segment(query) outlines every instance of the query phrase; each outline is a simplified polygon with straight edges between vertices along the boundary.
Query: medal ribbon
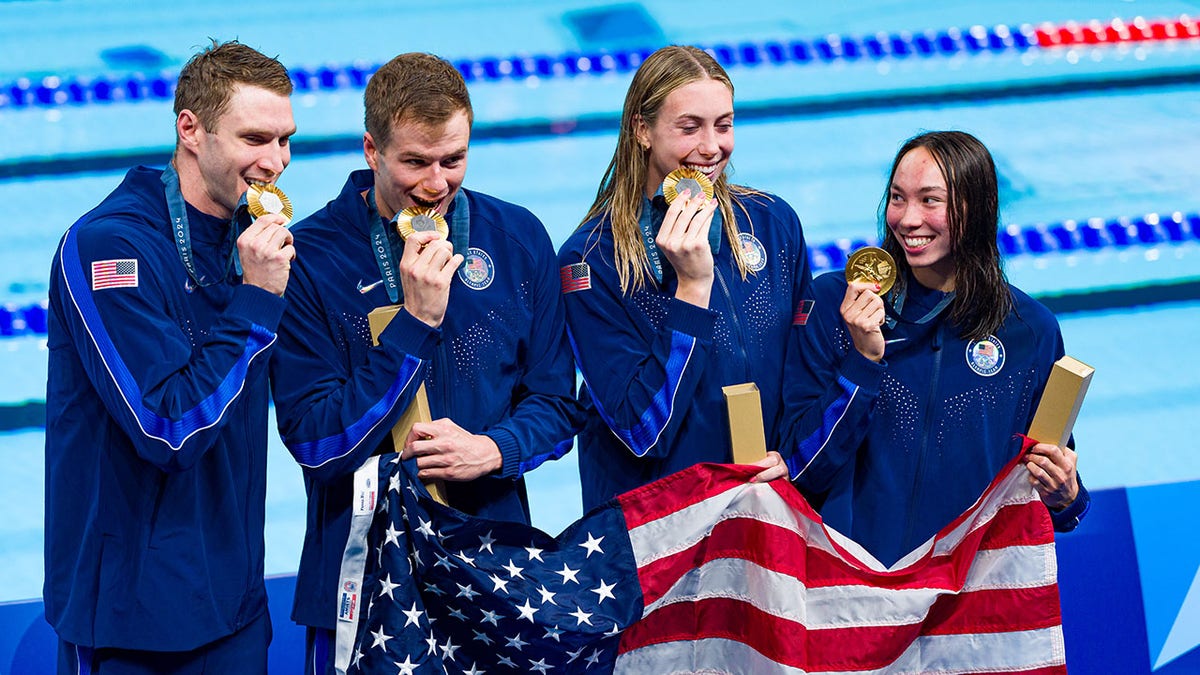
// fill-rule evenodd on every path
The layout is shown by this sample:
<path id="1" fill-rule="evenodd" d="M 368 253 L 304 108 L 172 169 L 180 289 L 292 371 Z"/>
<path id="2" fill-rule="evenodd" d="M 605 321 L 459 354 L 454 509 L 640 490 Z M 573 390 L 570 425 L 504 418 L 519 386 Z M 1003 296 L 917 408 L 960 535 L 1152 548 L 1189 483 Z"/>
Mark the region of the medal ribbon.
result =
<path id="1" fill-rule="evenodd" d="M 929 322 L 943 311 L 955 298 L 955 291 L 950 291 L 930 310 L 921 318 L 915 321 L 904 320 L 901 316 L 907 293 L 907 285 L 903 289 L 893 295 L 891 306 L 885 305 L 885 311 L 888 315 L 888 327 L 892 329 L 897 321 L 920 325 Z"/>
<path id="2" fill-rule="evenodd" d="M 367 193 L 368 218 L 370 225 L 371 242 L 381 277 L 391 302 L 397 305 L 402 299 L 402 289 L 398 276 L 398 259 L 395 251 L 402 251 L 404 245 L 395 224 L 400 213 L 395 214 L 390 221 L 385 222 L 376 207 L 374 186 Z M 470 208 L 465 193 L 460 189 L 456 194 L 451 208 L 452 212 L 448 221 L 449 237 L 454 253 L 465 253 L 469 241 L 470 221 Z"/>
<path id="3" fill-rule="evenodd" d="M 201 277 L 197 272 L 190 239 L 190 231 L 186 203 L 181 192 L 178 174 L 172 162 L 168 162 L 161 176 L 170 217 L 172 221 L 173 237 L 180 258 L 189 276 L 198 287 L 206 287 L 223 281 L 232 266 L 237 276 L 241 276 L 242 271 L 236 245 L 236 240 L 242 229 L 239 225 L 242 215 L 247 214 L 245 193 L 241 196 L 230 222 L 231 251 L 224 273 L 221 278 L 209 283 L 202 282 Z"/>
<path id="4" fill-rule="evenodd" d="M 655 239 L 660 229 L 668 207 L 661 186 L 652 199 L 644 199 L 641 213 L 639 217 L 639 225 L 652 272 L 657 283 L 661 285 L 663 280 L 663 265 L 660 252 Z M 719 207 L 714 213 L 708 233 L 708 238 L 714 259 L 719 251 L 723 224 L 723 219 Z"/>

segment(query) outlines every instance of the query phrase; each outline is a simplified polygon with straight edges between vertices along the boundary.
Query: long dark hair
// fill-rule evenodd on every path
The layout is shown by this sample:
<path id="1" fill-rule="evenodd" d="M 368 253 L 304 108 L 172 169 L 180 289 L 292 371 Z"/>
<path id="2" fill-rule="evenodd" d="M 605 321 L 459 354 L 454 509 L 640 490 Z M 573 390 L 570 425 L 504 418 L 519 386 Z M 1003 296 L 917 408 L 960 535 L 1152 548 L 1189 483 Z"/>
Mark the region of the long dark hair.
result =
<path id="1" fill-rule="evenodd" d="M 900 272 L 893 293 L 902 292 L 910 269 L 902 247 L 886 224 L 886 208 L 898 165 L 906 154 L 919 147 L 927 150 L 936 162 L 946 183 L 948 194 L 947 213 L 955 273 L 955 298 L 950 307 L 949 319 L 959 328 L 960 337 L 977 340 L 996 332 L 1012 309 L 1013 299 L 1002 266 L 997 241 L 999 221 L 998 185 L 994 161 L 986 147 L 975 136 L 959 131 L 935 131 L 920 134 L 906 141 L 895 157 L 879 211 L 880 224 L 884 235 L 883 247 L 894 257 Z"/>

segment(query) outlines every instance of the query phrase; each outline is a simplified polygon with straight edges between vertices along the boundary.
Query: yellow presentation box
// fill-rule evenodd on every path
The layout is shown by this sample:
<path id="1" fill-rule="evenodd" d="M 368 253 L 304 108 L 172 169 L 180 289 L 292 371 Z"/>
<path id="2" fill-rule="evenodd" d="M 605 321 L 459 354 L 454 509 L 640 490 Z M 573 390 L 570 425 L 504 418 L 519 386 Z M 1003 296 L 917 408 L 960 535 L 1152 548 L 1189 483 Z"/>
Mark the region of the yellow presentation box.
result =
<path id="1" fill-rule="evenodd" d="M 733 462 L 737 464 L 750 464 L 766 457 L 767 451 L 760 393 L 755 383 L 746 383 L 722 387 L 722 391 L 726 402 L 733 456 Z"/>
<path id="2" fill-rule="evenodd" d="M 1036 441 L 1065 447 L 1070 436 L 1094 372 L 1094 368 L 1069 356 L 1064 356 L 1054 364 L 1027 435 Z"/>

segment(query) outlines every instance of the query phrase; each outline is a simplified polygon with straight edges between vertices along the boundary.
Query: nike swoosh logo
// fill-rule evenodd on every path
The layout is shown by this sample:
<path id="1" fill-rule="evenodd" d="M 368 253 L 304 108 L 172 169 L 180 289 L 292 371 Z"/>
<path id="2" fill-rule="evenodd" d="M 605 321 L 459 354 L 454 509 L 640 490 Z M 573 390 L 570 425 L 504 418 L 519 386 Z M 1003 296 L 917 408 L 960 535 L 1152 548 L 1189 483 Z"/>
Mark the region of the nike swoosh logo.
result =
<path id="1" fill-rule="evenodd" d="M 365 294 L 367 293 L 382 283 L 383 281 L 382 279 L 370 284 L 366 286 L 362 285 L 362 280 L 360 279 L 357 285 L 357 289 L 360 294 Z"/>

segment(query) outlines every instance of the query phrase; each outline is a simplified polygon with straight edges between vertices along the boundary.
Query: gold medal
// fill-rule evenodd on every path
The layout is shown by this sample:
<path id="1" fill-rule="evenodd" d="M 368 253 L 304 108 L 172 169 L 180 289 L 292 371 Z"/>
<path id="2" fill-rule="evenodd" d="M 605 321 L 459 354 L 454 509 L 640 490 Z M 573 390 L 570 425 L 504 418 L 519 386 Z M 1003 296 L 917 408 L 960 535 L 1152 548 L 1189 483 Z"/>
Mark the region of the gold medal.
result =
<path id="1" fill-rule="evenodd" d="M 706 175 L 699 171 L 688 168 L 680 168 L 670 172 L 666 177 L 662 185 L 664 196 L 668 204 L 672 203 L 679 194 L 685 190 L 689 190 L 694 197 L 702 192 L 711 199 L 714 194 L 713 184 Z"/>
<path id="2" fill-rule="evenodd" d="M 247 205 L 249 211 L 256 219 L 268 214 L 276 214 L 281 215 L 286 219 L 285 225 L 290 223 L 294 212 L 290 201 L 283 191 L 273 184 L 261 183 L 255 183 L 250 185 L 246 195 Z"/>
<path id="3" fill-rule="evenodd" d="M 877 247 L 867 246 L 854 251 L 849 257 L 845 270 L 847 281 L 852 282 L 877 283 L 880 287 L 880 295 L 886 293 L 893 285 L 896 278 L 896 266 L 894 260 L 886 250 Z"/>
<path id="4" fill-rule="evenodd" d="M 448 238 L 449 230 L 446 220 L 436 209 L 421 207 L 408 207 L 399 214 L 396 220 L 397 231 L 403 239 L 416 232 L 435 231 L 444 239 Z"/>

